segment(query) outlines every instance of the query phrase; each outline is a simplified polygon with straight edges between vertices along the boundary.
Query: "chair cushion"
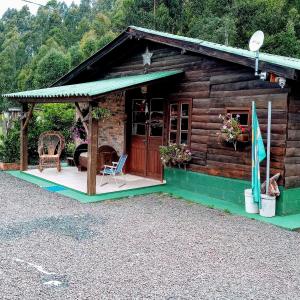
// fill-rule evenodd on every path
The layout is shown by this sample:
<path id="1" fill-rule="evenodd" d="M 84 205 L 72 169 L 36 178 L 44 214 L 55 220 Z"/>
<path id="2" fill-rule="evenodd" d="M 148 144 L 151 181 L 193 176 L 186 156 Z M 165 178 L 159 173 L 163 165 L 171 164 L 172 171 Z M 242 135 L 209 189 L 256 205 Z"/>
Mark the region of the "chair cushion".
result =
<path id="1" fill-rule="evenodd" d="M 101 173 L 103 174 L 110 175 L 114 174 L 114 170 L 108 169 L 110 168 L 105 168 Z"/>

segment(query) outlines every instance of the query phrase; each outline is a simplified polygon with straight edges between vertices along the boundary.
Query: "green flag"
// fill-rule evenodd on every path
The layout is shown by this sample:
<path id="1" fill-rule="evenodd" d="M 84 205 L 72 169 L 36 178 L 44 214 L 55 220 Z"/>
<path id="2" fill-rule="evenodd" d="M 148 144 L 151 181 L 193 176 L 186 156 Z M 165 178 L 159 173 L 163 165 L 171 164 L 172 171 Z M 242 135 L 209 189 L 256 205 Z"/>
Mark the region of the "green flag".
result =
<path id="1" fill-rule="evenodd" d="M 255 104 L 256 103 L 252 102 L 252 189 L 253 201 L 259 204 L 260 209 L 261 207 L 261 194 L 260 171 L 260 163 L 266 156 L 266 154 L 262 138 L 258 120 L 257 117 L 256 111 Z"/>

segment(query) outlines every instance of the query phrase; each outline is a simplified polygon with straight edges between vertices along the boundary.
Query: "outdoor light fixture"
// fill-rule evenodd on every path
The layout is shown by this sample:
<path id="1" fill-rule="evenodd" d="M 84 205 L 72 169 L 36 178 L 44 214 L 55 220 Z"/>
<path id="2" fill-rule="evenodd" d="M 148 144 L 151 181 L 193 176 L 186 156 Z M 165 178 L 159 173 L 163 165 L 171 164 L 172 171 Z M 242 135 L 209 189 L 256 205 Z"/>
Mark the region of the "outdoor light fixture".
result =
<path id="1" fill-rule="evenodd" d="M 279 77 L 278 79 L 278 83 L 281 88 L 284 88 L 286 84 L 286 78 L 282 77 Z"/>

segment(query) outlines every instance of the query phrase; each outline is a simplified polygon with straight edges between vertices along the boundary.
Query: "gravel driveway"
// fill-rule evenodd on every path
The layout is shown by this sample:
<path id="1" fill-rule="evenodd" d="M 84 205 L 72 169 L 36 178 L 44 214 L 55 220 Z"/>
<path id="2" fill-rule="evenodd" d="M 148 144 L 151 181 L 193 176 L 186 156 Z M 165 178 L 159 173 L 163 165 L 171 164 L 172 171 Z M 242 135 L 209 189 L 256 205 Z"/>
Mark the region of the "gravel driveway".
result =
<path id="1" fill-rule="evenodd" d="M 245 218 L 234 216 L 165 195 L 152 195 L 91 204 L 83 204 L 57 194 L 48 192 L 33 185 L 0 172 L 0 299 L 172 299 L 300 299 L 300 233 L 286 231 L 276 227 Z"/>

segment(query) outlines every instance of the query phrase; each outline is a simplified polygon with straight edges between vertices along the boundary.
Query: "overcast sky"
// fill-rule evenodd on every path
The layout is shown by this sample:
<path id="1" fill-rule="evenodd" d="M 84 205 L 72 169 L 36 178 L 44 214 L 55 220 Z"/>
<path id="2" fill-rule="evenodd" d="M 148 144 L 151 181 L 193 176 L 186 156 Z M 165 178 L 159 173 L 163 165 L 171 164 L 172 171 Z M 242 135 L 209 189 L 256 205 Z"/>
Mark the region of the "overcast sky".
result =
<path id="1" fill-rule="evenodd" d="M 9 8 L 13 8 L 20 9 L 25 5 L 27 5 L 30 9 L 32 13 L 35 13 L 37 10 L 39 6 L 34 4 L 27 3 L 21 0 L 0 0 L 0 17 L 2 16 L 5 11 Z M 60 2 L 64 1 L 65 3 L 69 5 L 73 2 L 78 4 L 79 2 L 80 4 L 80 0 L 60 0 Z M 28 0 L 34 2 L 41 4 L 45 4 L 49 1 L 47 0 Z"/>

